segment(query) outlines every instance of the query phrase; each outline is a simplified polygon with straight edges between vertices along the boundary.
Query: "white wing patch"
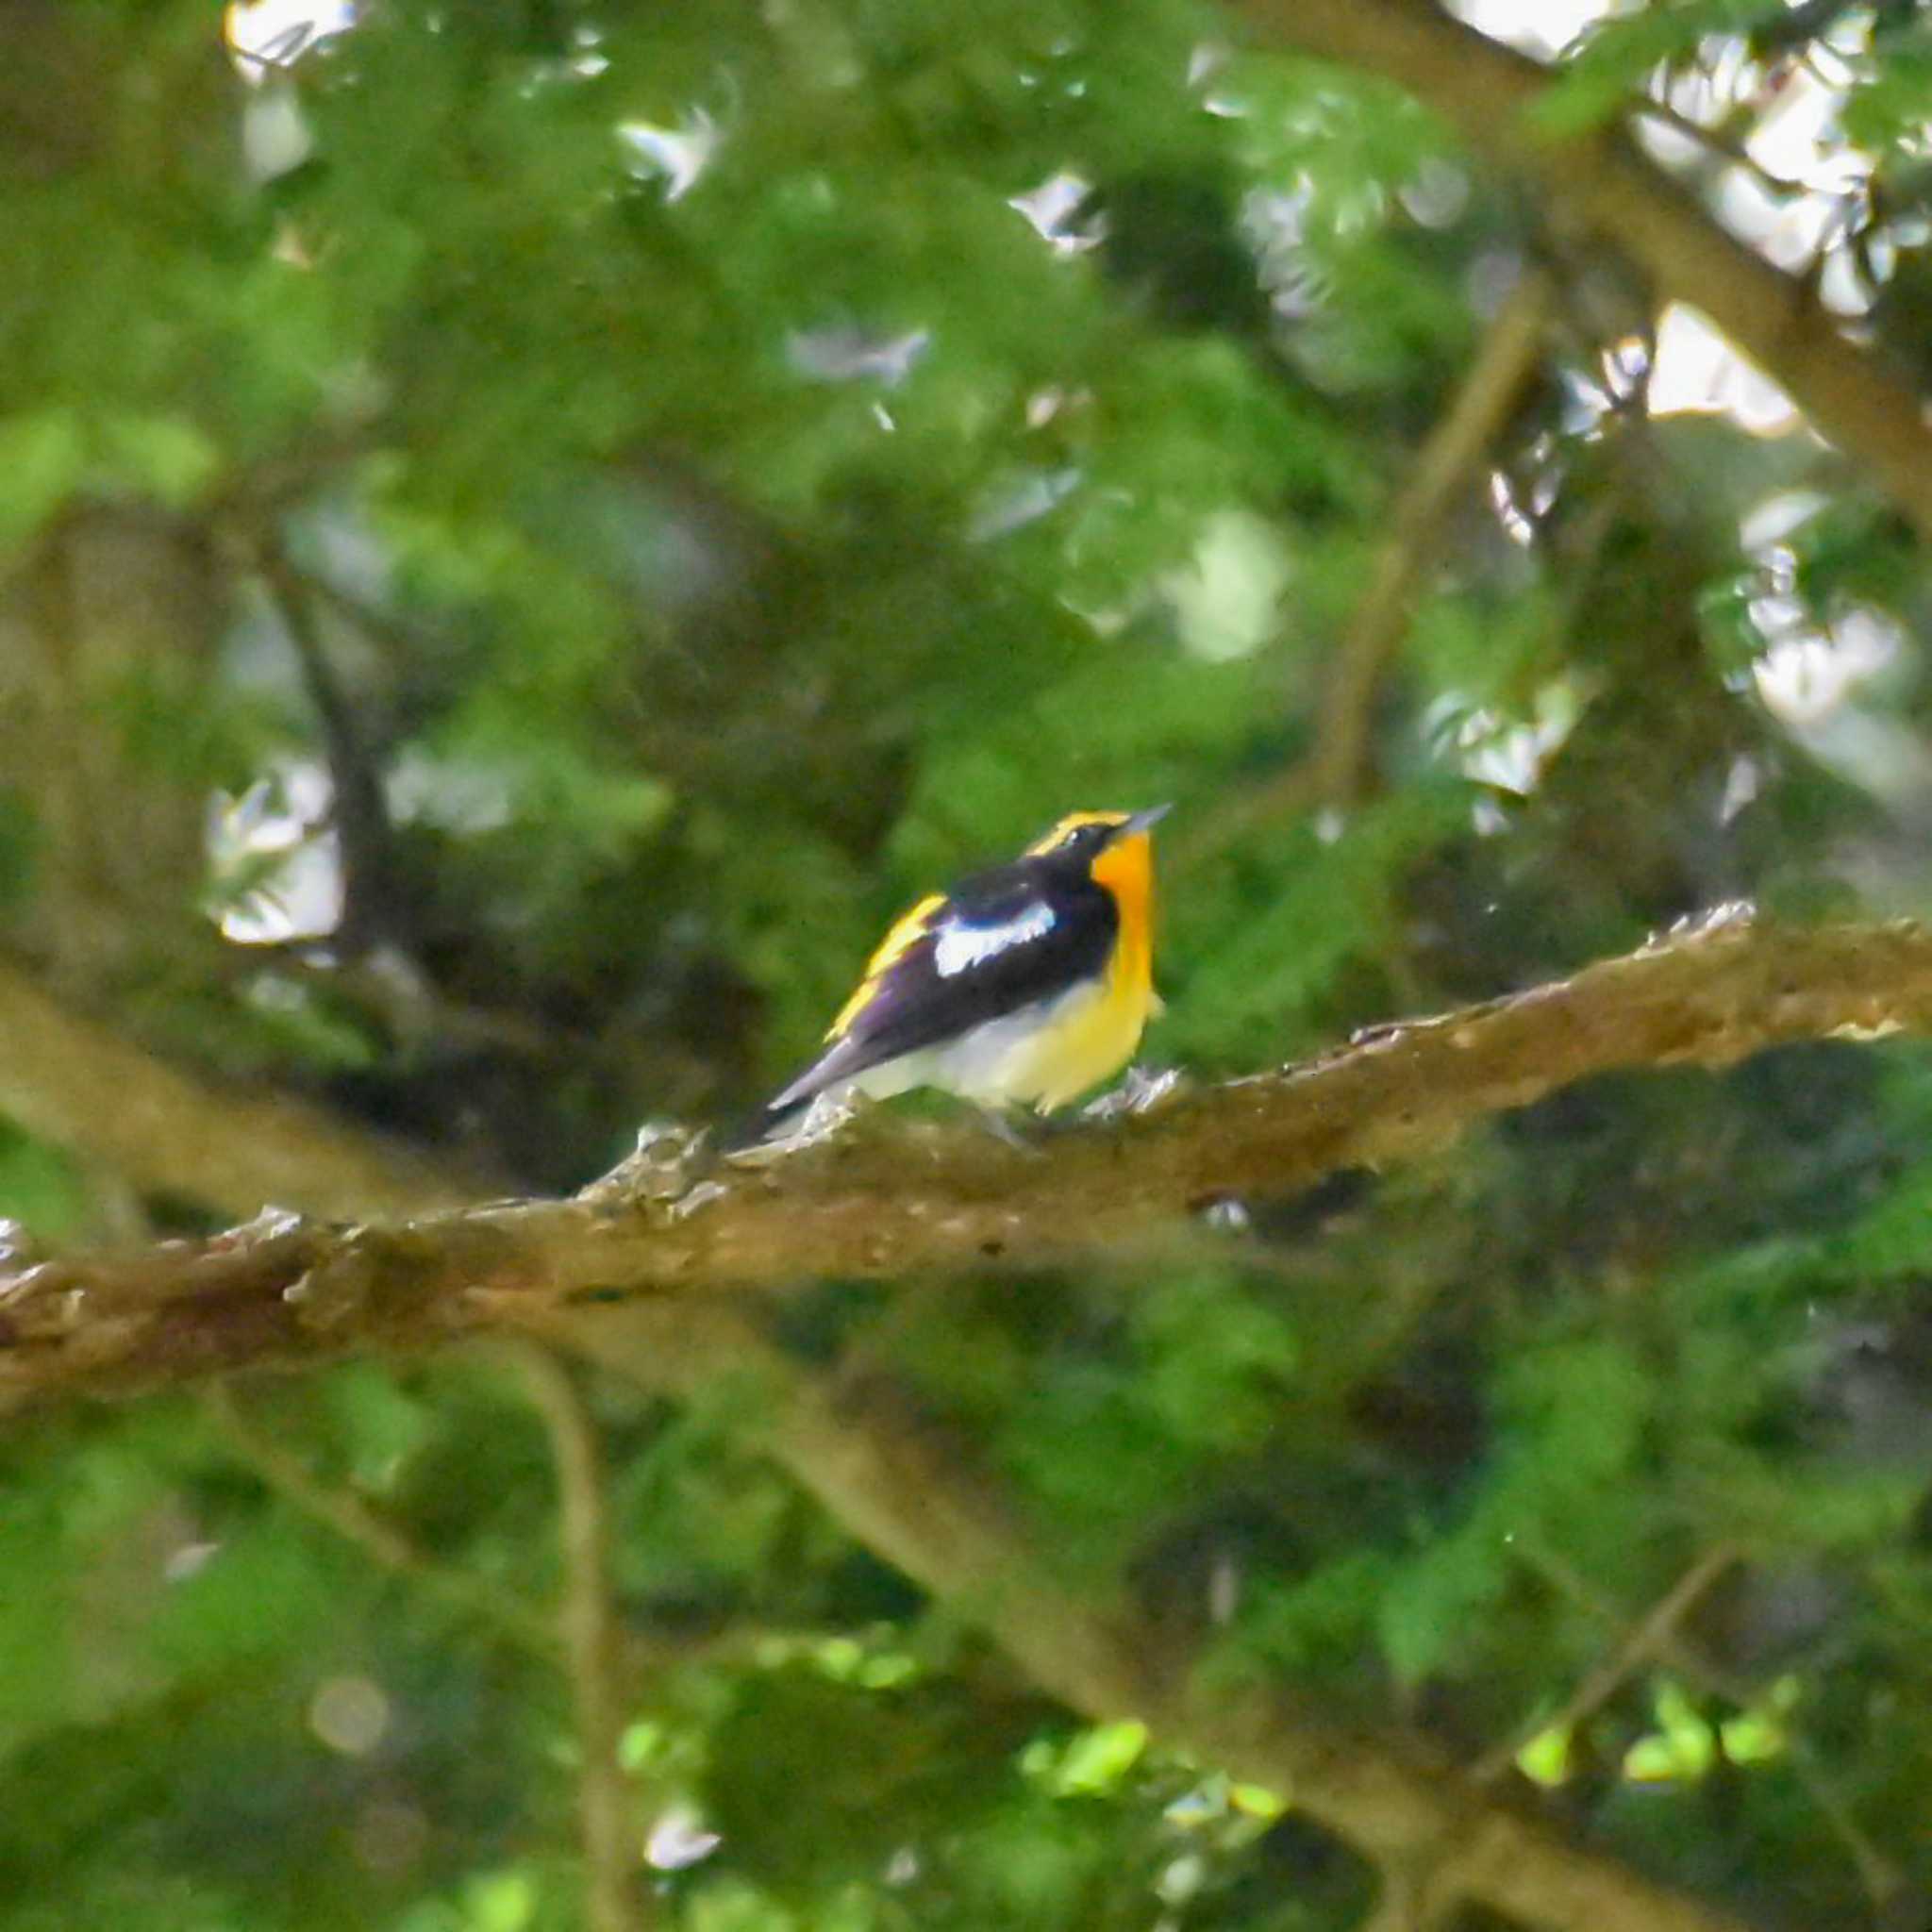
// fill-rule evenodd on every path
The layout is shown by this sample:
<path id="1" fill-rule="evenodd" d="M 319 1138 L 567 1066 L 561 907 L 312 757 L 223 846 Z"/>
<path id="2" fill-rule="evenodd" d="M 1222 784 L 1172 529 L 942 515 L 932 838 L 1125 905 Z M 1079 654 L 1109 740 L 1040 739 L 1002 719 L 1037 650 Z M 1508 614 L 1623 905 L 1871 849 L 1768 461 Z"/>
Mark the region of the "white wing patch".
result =
<path id="1" fill-rule="evenodd" d="M 1038 903 L 1014 918 L 994 925 L 975 925 L 946 921 L 936 941 L 933 955 L 935 970 L 941 978 L 950 978 L 1008 949 L 1045 936 L 1057 921 L 1052 907 Z"/>

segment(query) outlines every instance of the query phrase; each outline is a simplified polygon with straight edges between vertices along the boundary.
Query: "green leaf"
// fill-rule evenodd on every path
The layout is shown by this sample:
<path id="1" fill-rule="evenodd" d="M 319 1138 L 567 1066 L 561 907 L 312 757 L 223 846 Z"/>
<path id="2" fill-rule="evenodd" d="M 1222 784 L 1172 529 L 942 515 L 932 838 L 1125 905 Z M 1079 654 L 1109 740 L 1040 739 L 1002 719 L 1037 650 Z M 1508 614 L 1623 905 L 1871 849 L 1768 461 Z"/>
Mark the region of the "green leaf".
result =
<path id="1" fill-rule="evenodd" d="M 0 1118 L 0 1217 L 19 1223 L 39 1238 L 53 1240 L 76 1233 L 84 1224 L 90 1204 L 85 1178 L 68 1155 Z"/>
<path id="2" fill-rule="evenodd" d="M 1133 1720 L 1092 1726 L 1077 1734 L 1060 1756 L 1051 1781 L 1053 1789 L 1063 1795 L 1090 1795 L 1107 1792 L 1119 1785 L 1143 1756 L 1150 1739 L 1146 1726 Z"/>
<path id="3" fill-rule="evenodd" d="M 1466 1531 L 1395 1572 L 1379 1599 L 1375 1624 L 1384 1656 L 1398 1682 L 1412 1687 L 1466 1648 L 1473 1631 L 1489 1614 L 1511 1577 L 1512 1562 L 1505 1532 L 1485 1523 Z"/>
<path id="4" fill-rule="evenodd" d="M 108 414 L 100 426 L 108 466 L 114 474 L 172 509 L 186 509 L 204 498 L 219 478 L 225 466 L 218 447 L 199 426 L 186 419 L 157 414 Z"/>
<path id="5" fill-rule="evenodd" d="M 78 417 L 72 409 L 56 408 L 26 414 L 0 417 L 0 549 L 18 547 L 33 536 L 79 488 L 87 468 L 86 438 Z"/>

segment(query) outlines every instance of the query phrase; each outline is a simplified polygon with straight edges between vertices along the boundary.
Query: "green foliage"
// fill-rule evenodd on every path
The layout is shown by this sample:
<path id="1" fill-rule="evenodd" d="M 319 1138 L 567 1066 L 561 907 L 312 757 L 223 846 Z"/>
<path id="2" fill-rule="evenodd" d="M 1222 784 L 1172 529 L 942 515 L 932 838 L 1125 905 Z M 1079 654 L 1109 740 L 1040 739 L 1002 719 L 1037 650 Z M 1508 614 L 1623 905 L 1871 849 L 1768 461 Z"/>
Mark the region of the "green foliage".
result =
<path id="1" fill-rule="evenodd" d="M 1218 942 L 1203 956 L 1182 940 L 1176 947 L 1174 1020 L 1162 1036 L 1190 1063 L 1232 1070 L 1280 1058 L 1300 1043 L 1281 1024 L 1285 1013 L 1326 1017 L 1339 981 L 1399 952 L 1404 884 L 1418 867 L 1469 824 L 1472 796 L 1465 785 L 1439 780 L 1415 784 L 1362 809 L 1343 830 L 1336 819 L 1307 819 L 1262 853 L 1228 860 L 1219 880 Z"/>
<path id="2" fill-rule="evenodd" d="M 31 536 L 57 511 L 79 484 L 87 467 L 85 441 L 72 411 L 52 408 L 0 421 L 0 459 L 8 478 L 0 540 L 12 546 Z"/>
<path id="3" fill-rule="evenodd" d="M 0 1120 L 0 1216 L 48 1239 L 77 1233 L 86 1221 L 90 1198 L 85 1180 L 71 1159 L 45 1141 L 27 1133 L 9 1121 Z"/>
<path id="4" fill-rule="evenodd" d="M 1853 141 L 1883 150 L 1908 139 L 1910 128 L 1922 125 L 1932 97 L 1932 48 L 1924 43 L 1923 24 L 1917 24 L 1909 37 L 1894 38 L 1886 48 L 1887 58 L 1865 74 L 1845 106 L 1846 133 Z"/>

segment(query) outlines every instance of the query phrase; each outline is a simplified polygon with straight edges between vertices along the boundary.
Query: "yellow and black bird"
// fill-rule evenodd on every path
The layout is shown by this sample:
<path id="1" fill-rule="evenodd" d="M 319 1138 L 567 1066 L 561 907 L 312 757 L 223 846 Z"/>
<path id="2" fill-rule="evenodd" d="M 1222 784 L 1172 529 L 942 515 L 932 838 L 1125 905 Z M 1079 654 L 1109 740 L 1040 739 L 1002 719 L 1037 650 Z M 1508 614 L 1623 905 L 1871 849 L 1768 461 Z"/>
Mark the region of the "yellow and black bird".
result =
<path id="1" fill-rule="evenodd" d="M 1085 811 L 1067 815 L 1014 861 L 978 873 L 916 904 L 893 924 L 869 960 L 858 987 L 833 1022 L 825 1052 L 767 1104 L 763 1130 L 769 1136 L 822 1092 L 858 1091 L 876 1099 L 926 1085 L 959 1096 L 991 1112 L 1019 1103 L 1047 1113 L 1108 1077 L 1127 1061 L 1159 1002 L 1152 984 L 1152 827 L 1168 807 L 1136 812 Z"/>

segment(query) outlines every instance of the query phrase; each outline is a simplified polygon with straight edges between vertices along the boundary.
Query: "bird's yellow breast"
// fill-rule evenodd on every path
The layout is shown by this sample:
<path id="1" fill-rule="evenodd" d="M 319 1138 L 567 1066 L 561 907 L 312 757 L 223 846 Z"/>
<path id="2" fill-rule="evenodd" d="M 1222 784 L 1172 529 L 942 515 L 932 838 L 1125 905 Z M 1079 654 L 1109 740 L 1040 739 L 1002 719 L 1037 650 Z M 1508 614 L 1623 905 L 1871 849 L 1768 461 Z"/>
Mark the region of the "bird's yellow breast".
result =
<path id="1" fill-rule="evenodd" d="M 1132 1057 L 1156 1004 L 1144 956 L 1137 964 L 1123 946 L 1116 954 L 1112 968 L 1103 981 L 1063 995 L 1041 1025 L 1031 1051 L 1015 1056 L 1015 1089 L 1006 1097 L 1031 1104 L 1043 1113 L 1056 1109 L 1114 1075 Z"/>

